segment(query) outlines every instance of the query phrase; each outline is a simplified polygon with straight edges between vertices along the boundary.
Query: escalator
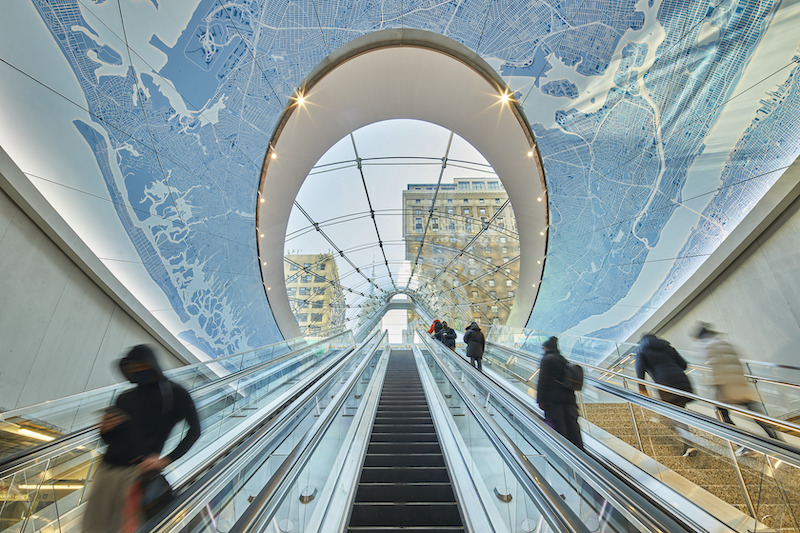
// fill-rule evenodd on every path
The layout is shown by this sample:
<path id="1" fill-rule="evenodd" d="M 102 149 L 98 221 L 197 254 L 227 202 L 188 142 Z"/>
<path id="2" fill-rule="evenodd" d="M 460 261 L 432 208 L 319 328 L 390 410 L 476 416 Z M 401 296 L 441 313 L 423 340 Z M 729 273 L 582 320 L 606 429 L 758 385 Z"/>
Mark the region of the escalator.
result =
<path id="1" fill-rule="evenodd" d="M 200 439 L 185 456 L 168 468 L 168 477 L 178 486 L 199 475 L 260 424 L 262 418 L 275 416 L 305 390 L 353 351 L 352 337 L 347 334 L 309 345 L 306 341 L 284 343 L 202 364 L 169 371 L 168 376 L 190 390 L 196 405 L 203 430 Z M 0 459 L 0 531 L 77 531 L 84 502 L 102 443 L 97 430 L 98 407 L 112 404 L 116 395 L 128 388 L 130 384 L 120 384 L 26 409 L 5 413 L 4 423 L 21 427 L 25 424 L 35 423 L 48 426 L 52 440 L 20 449 L 21 441 L 15 438 L 12 446 L 4 448 L 11 453 Z M 174 429 L 165 446 L 170 451 L 181 438 L 185 429 L 182 422 Z"/>
<path id="2" fill-rule="evenodd" d="M 696 527 L 703 529 L 721 527 L 739 531 L 748 530 L 797 532 L 800 514 L 800 497 L 794 488 L 800 481 L 800 449 L 792 434 L 798 429 L 789 422 L 718 403 L 698 395 L 692 395 L 688 409 L 680 409 L 651 397 L 634 392 L 641 382 L 627 373 L 612 371 L 581 362 L 586 373 L 584 389 L 579 395 L 584 439 L 588 450 L 609 470 L 628 480 L 630 484 L 664 502 L 679 502 L 687 520 L 696 520 Z M 539 411 L 534 402 L 539 355 L 489 342 L 484 357 L 484 367 L 488 375 L 504 385 L 504 393 L 525 401 L 532 412 Z M 717 407 L 731 408 L 738 426 L 725 425 L 718 417 Z M 774 440 L 767 437 L 756 421 L 770 425 L 784 434 L 784 440 Z M 704 390 L 696 375 L 703 370 L 696 367 L 694 379 L 698 389 Z M 687 456 L 683 456 L 684 443 L 694 450 Z M 647 381 L 651 389 L 670 390 Z M 737 450 L 748 450 L 747 455 L 737 454 Z"/>
<path id="3" fill-rule="evenodd" d="M 464 531 L 453 490 L 414 359 L 411 350 L 393 350 L 389 359 L 386 376 L 351 512 L 348 531 L 359 532 L 385 531 L 389 528 L 399 528 L 410 531 L 433 528 L 443 533 Z"/>

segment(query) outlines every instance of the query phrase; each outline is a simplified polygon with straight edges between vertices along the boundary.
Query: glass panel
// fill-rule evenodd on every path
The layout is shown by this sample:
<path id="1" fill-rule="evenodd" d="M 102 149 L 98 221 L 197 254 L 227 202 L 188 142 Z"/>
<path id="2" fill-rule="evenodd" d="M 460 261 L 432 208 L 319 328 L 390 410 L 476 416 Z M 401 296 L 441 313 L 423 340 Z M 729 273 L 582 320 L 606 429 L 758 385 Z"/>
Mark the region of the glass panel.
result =
<path id="1" fill-rule="evenodd" d="M 174 471 L 200 453 L 207 453 L 222 446 L 231 436 L 231 430 L 302 380 L 310 371 L 333 359 L 351 344 L 341 343 L 353 337 L 348 333 L 309 349 L 287 360 L 268 363 L 261 369 L 232 381 L 221 378 L 212 386 L 193 393 L 202 429 L 201 436 L 186 455 L 169 467 L 168 471 Z M 80 514 L 78 507 L 84 496 L 83 487 L 91 477 L 94 463 L 100 456 L 103 444 L 96 433 L 90 433 L 80 441 L 42 463 L 36 462 L 19 470 L 0 481 L 0 488 L 6 495 L 14 495 L 16 503 L 5 505 L 0 516 L 9 527 L 29 528 L 28 524 L 36 523 L 36 530 L 52 522 L 63 526 L 70 516 L 77 520 Z M 182 422 L 174 429 L 165 445 L 164 450 L 174 449 L 186 430 Z M 230 364 L 245 364 L 249 357 L 239 357 Z"/>

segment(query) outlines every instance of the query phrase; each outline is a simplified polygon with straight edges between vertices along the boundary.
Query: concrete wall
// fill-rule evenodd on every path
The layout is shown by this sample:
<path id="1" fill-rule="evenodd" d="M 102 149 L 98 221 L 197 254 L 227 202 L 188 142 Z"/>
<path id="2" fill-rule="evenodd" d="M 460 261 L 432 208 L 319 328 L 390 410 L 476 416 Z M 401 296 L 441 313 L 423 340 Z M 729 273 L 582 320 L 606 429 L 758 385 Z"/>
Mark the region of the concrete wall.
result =
<path id="1" fill-rule="evenodd" d="M 156 346 L 165 368 L 185 364 L 125 311 L 69 257 L 51 239 L 6 193 L 0 189 L 0 327 L 0 411 L 68 395 L 122 380 L 114 364 L 125 348 L 135 344 L 146 343 Z"/>
<path id="2" fill-rule="evenodd" d="M 718 331 L 725 333 L 733 344 L 737 346 L 743 358 L 762 361 L 769 361 L 800 366 L 800 199 L 795 199 L 720 275 L 675 316 L 658 329 L 658 334 L 668 339 L 678 347 L 692 347 L 689 333 L 697 321 L 711 322 Z"/>

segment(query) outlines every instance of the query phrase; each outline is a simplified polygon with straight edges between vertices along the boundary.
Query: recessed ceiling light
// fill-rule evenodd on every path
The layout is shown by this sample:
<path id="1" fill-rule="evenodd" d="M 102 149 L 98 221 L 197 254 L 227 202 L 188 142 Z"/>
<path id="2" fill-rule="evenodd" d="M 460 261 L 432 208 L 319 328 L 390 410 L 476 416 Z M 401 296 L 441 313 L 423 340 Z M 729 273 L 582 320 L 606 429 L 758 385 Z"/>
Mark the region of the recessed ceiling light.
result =
<path id="1" fill-rule="evenodd" d="M 277 156 L 276 152 L 272 152 L 271 155 L 271 159 L 275 160 L 277 157 Z"/>
<path id="2" fill-rule="evenodd" d="M 260 203 L 264 203 L 265 201 L 265 197 L 264 199 L 263 197 L 259 199 Z"/>
<path id="3" fill-rule="evenodd" d="M 528 151 L 527 156 L 528 157 L 530 158 L 533 157 L 533 151 Z"/>

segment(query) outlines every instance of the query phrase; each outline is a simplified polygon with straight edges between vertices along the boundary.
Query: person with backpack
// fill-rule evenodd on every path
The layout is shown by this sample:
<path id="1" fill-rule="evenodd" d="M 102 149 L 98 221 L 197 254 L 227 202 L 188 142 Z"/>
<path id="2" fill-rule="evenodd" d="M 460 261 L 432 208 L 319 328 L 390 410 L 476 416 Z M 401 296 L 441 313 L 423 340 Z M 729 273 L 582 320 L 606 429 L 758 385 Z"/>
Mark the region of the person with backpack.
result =
<path id="1" fill-rule="evenodd" d="M 442 321 L 442 328 L 440 332 L 440 341 L 447 347 L 454 351 L 455 351 L 456 339 L 457 336 L 453 328 L 449 327 L 446 321 Z"/>
<path id="2" fill-rule="evenodd" d="M 101 423 L 100 436 L 108 446 L 93 475 L 83 517 L 83 533 L 112 533 L 136 530 L 145 517 L 141 499 L 136 496 L 143 492 L 144 479 L 150 480 L 168 465 L 184 455 L 198 439 L 201 433 L 200 424 L 193 400 L 186 390 L 163 375 L 154 352 L 149 346 L 141 345 L 133 347 L 119 363 L 123 375 L 136 386 L 118 396 L 113 407 L 106 411 Z M 180 443 L 168 454 L 162 456 L 162 450 L 171 431 L 182 419 L 187 421 L 188 429 Z"/>
<path id="3" fill-rule="evenodd" d="M 463 336 L 463 340 L 466 345 L 466 352 L 467 356 L 470 360 L 471 365 L 482 371 L 482 358 L 485 348 L 485 336 L 476 322 L 472 322 L 466 330 Z"/>
<path id="4" fill-rule="evenodd" d="M 655 383 L 688 392 L 693 394 L 693 389 L 686 373 L 687 363 L 677 351 L 668 341 L 659 338 L 652 334 L 646 334 L 642 338 L 637 349 L 635 366 L 637 378 L 643 380 L 648 373 Z M 683 408 L 691 401 L 688 397 L 666 391 L 659 390 L 659 396 L 661 400 L 679 407 Z M 664 421 L 671 426 L 674 432 L 680 436 L 681 431 L 688 432 L 688 426 L 681 422 L 677 422 L 665 416 Z M 681 437 L 683 444 L 682 456 L 687 457 L 695 453 L 697 449 L 691 446 Z M 644 384 L 639 384 L 639 392 L 644 395 L 648 395 L 647 389 Z"/>
<path id="5" fill-rule="evenodd" d="M 544 412 L 546 419 L 553 428 L 580 449 L 584 451 L 580 427 L 578 423 L 579 412 L 575 395 L 575 387 L 579 387 L 577 374 L 580 373 L 580 381 L 582 385 L 582 370 L 576 365 L 571 365 L 558 350 L 558 337 L 552 336 L 542 343 L 544 354 L 541 360 L 537 388 L 537 403 Z M 568 367 L 576 367 L 576 370 Z"/>

